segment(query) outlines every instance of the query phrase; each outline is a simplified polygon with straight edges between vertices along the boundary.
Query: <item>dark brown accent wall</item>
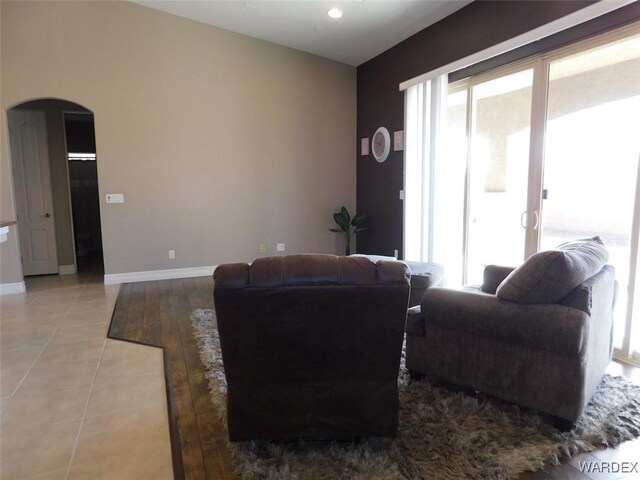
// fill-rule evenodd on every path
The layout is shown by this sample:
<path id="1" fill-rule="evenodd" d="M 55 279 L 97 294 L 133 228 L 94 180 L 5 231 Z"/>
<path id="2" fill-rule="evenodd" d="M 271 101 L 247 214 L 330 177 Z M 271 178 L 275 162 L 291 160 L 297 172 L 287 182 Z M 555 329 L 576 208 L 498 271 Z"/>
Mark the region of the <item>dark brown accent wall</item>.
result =
<path id="1" fill-rule="evenodd" d="M 391 151 L 385 163 L 378 164 L 372 155 L 360 156 L 360 138 L 371 137 L 379 126 L 387 127 L 393 138 L 393 132 L 404 128 L 404 93 L 399 91 L 399 83 L 514 37 L 585 7 L 594 1 L 571 0 L 567 1 L 476 1 L 439 22 L 421 31 L 357 68 L 357 210 L 371 216 L 371 228 L 358 234 L 357 249 L 359 253 L 392 255 L 397 248 L 402 259 L 403 233 L 403 204 L 398 195 L 403 186 L 403 152 Z M 640 19 L 640 1 L 627 6 L 561 33 L 462 71 L 450 76 L 458 79 L 618 27 Z"/>

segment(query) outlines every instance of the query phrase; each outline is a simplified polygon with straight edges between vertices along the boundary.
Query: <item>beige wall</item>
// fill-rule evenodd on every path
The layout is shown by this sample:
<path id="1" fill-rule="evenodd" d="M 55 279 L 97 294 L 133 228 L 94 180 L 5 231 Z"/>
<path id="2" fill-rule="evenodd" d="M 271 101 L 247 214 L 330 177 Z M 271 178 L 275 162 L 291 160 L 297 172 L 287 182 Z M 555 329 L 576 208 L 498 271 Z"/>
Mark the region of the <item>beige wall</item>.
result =
<path id="1" fill-rule="evenodd" d="M 111 2 L 2 2 L 0 102 L 4 111 L 25 100 L 48 97 L 68 99 L 94 112 L 106 274 L 210 265 L 256 258 L 260 242 L 274 255 L 276 242 L 286 242 L 288 252 L 340 252 L 338 239 L 326 229 L 332 226 L 332 214 L 340 205 L 355 206 L 355 68 L 129 3 Z M 13 203 L 8 187 L 5 113 L 2 118 L 2 214 L 13 214 Z M 125 193 L 124 205 L 103 203 L 105 193 Z M 8 278 L 15 270 L 2 259 L 2 282 L 20 281 Z M 176 250 L 176 260 L 168 260 L 168 249 Z"/>
<path id="2" fill-rule="evenodd" d="M 0 221 L 15 220 L 15 210 L 13 197 L 11 176 L 12 172 L 9 161 L 7 135 L 6 114 L 3 110 L 0 115 Z M 13 283 L 22 281 L 22 270 L 18 252 L 17 226 L 10 226 L 7 242 L 0 243 L 0 284 Z M 3 27 L 4 21 L 2 2 L 0 2 L 0 61 L 4 50 L 4 31 Z M 0 64 L 0 103 L 2 100 L 1 83 L 2 65 Z"/>

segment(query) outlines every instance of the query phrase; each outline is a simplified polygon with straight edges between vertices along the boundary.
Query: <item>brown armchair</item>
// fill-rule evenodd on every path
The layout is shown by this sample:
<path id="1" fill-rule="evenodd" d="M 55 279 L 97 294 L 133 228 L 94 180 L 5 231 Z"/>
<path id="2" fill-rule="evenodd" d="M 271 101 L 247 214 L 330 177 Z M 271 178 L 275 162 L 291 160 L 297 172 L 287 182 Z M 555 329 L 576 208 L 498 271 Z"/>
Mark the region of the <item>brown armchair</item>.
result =
<path id="1" fill-rule="evenodd" d="M 409 292 L 409 270 L 403 263 L 383 261 L 373 263 L 365 258 L 353 258 L 328 255 L 292 255 L 257 259 L 253 264 L 226 264 L 215 269 L 214 297 L 225 372 L 228 384 L 227 411 L 229 440 L 305 438 L 351 438 L 357 436 L 396 436 L 398 423 L 398 401 L 397 382 Z"/>

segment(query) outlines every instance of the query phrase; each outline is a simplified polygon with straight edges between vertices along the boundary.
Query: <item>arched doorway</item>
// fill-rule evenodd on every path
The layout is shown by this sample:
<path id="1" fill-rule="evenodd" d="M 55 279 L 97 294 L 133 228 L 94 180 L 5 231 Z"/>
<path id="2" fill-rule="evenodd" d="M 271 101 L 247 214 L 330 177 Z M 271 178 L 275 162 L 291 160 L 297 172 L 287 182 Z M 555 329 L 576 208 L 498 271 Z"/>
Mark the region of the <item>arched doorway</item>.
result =
<path id="1" fill-rule="evenodd" d="M 75 274 L 102 278 L 104 273 L 100 219 L 96 151 L 93 113 L 81 105 L 60 99 L 39 99 L 22 103 L 10 109 L 7 114 L 15 196 L 23 271 L 25 276 L 52 274 Z"/>

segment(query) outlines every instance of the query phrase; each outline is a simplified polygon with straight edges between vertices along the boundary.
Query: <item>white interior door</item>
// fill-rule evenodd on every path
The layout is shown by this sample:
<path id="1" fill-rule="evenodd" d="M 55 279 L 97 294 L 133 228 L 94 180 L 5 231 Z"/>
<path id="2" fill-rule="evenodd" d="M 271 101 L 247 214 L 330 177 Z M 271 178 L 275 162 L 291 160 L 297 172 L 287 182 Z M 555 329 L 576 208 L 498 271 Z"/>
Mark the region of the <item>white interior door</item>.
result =
<path id="1" fill-rule="evenodd" d="M 8 112 L 8 120 L 15 189 L 17 216 L 21 250 L 23 271 L 24 275 L 33 275 L 58 273 L 53 207 L 45 114 L 40 111 L 13 110 Z"/>

